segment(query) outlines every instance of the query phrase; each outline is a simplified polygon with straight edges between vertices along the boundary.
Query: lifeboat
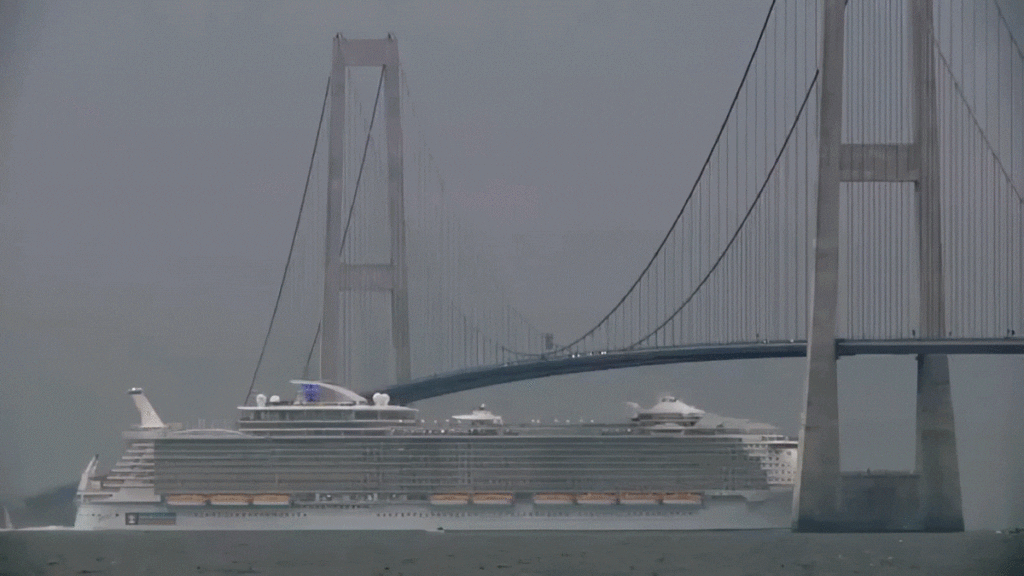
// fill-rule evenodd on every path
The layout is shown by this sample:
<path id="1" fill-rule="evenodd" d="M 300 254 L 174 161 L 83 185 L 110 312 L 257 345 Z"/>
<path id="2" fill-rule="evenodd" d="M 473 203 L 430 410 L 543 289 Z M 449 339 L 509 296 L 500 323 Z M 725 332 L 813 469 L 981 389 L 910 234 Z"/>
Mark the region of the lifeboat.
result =
<path id="1" fill-rule="evenodd" d="M 656 504 L 662 499 L 663 495 L 658 493 L 640 492 L 622 492 L 619 497 L 619 503 L 626 505 L 635 505 Z"/>
<path id="2" fill-rule="evenodd" d="M 448 494 L 432 494 L 430 497 L 430 503 L 437 505 L 461 505 L 468 504 L 470 499 L 469 494 L 463 493 L 452 493 Z"/>
<path id="3" fill-rule="evenodd" d="M 195 494 L 175 494 L 171 495 L 167 495 L 165 498 L 166 503 L 170 506 L 204 506 L 207 502 L 207 498 L 205 495 Z"/>
<path id="4" fill-rule="evenodd" d="M 564 505 L 573 504 L 575 500 L 573 494 L 561 493 L 538 493 L 533 496 L 533 503 L 540 505 Z"/>
<path id="5" fill-rule="evenodd" d="M 606 505 L 615 504 L 617 501 L 617 495 L 614 493 L 585 493 L 577 496 L 576 499 L 577 503 L 583 505 Z"/>
<path id="6" fill-rule="evenodd" d="M 509 493 L 480 493 L 474 494 L 471 498 L 472 504 L 491 505 L 511 505 L 513 502 L 513 494 Z"/>
<path id="7" fill-rule="evenodd" d="M 702 505 L 703 499 L 701 495 L 697 493 L 689 493 L 678 492 L 674 493 L 669 493 L 664 495 L 662 502 L 667 505 L 693 505 L 697 506 Z"/>
<path id="8" fill-rule="evenodd" d="M 215 494 L 209 496 L 210 504 L 217 506 L 237 506 L 252 504 L 253 498 L 251 495 L 241 494 Z"/>
<path id="9" fill-rule="evenodd" d="M 261 494 L 253 496 L 253 504 L 260 506 L 286 506 L 290 505 L 290 497 L 286 494 Z"/>

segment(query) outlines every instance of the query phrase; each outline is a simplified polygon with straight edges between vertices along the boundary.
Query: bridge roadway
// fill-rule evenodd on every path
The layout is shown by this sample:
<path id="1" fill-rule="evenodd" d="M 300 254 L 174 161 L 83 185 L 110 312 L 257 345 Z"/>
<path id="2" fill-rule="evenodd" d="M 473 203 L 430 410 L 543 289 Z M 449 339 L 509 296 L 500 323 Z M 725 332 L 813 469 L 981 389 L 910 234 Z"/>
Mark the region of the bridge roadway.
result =
<path id="1" fill-rule="evenodd" d="M 464 391 L 511 382 L 577 373 L 665 364 L 730 360 L 800 357 L 806 356 L 806 341 L 785 341 L 698 345 L 617 351 L 607 351 L 545 357 L 499 365 L 481 367 L 431 376 L 381 390 L 391 396 L 393 402 L 403 404 Z M 998 339 L 909 340 L 837 340 L 837 356 L 932 354 L 1024 354 L 1024 337 Z"/>

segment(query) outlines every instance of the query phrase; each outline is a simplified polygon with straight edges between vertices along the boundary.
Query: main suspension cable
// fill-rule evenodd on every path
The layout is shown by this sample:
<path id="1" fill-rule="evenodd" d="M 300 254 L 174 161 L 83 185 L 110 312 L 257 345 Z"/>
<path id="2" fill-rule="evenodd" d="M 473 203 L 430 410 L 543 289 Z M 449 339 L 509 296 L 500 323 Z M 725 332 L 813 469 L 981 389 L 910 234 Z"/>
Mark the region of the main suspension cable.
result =
<path id="1" fill-rule="evenodd" d="M 325 113 L 330 89 L 330 78 L 328 78 L 313 149 L 303 191 L 298 214 L 292 238 L 281 281 L 273 309 L 270 321 L 253 374 L 243 405 L 247 404 L 252 393 L 256 380 L 269 340 L 273 324 L 279 308 L 288 272 L 294 251 L 302 215 L 307 196 Z"/>
<path id="2" fill-rule="evenodd" d="M 541 354 L 509 351 L 515 355 L 525 357 L 529 356 L 536 357 L 558 354 L 567 350 L 591 336 L 612 317 L 635 290 L 655 262 L 680 221 L 695 194 L 724 134 L 746 82 L 765 35 L 775 7 L 777 0 L 773 0 L 764 21 L 753 50 L 747 63 L 739 84 L 711 148 L 682 206 L 665 235 L 647 264 L 630 287 L 610 311 L 593 327 L 581 336 L 569 343 Z"/>
<path id="3" fill-rule="evenodd" d="M 820 71 L 816 71 L 806 92 L 803 101 L 766 177 L 754 199 L 728 242 L 708 271 L 691 293 L 674 312 L 653 330 L 627 347 L 627 349 L 634 349 L 661 330 L 687 306 L 706 283 L 722 261 L 738 237 L 764 193 L 773 174 L 786 150 L 787 145 L 797 126 L 819 76 Z"/>

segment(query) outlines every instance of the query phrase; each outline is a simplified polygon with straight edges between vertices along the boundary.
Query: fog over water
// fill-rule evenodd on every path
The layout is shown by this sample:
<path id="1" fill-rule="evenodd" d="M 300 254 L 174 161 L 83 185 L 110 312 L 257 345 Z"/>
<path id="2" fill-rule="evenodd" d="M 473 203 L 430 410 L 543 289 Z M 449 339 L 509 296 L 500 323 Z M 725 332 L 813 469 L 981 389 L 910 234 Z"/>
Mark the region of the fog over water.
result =
<path id="1" fill-rule="evenodd" d="M 464 220 L 483 235 L 489 258 L 512 303 L 535 325 L 564 341 L 590 326 L 613 305 L 649 257 L 699 169 L 742 72 L 767 7 L 767 2 L 413 2 L 380 2 L 183 2 L 0 2 L 0 501 L 17 499 L 76 479 L 94 452 L 107 467 L 120 455 L 120 431 L 138 418 L 124 391 L 142 385 L 165 421 L 231 420 L 248 386 L 283 268 L 330 63 L 331 38 L 337 31 L 352 39 L 398 35 L 403 66 L 431 148 Z M 804 359 L 659 366 L 516 383 L 420 402 L 425 418 L 443 418 L 484 402 L 508 422 L 538 418 L 622 419 L 625 399 L 647 404 L 666 391 L 710 412 L 768 422 L 796 435 L 801 406 Z M 950 358 L 967 528 L 1001 528 L 1024 523 L 1024 439 L 1019 430 L 1024 397 L 1024 358 L 1007 356 Z M 842 464 L 845 470 L 913 468 L 915 359 L 886 357 L 840 360 Z M 1002 2 L 1017 39 L 1024 37 L 1024 3 Z"/>

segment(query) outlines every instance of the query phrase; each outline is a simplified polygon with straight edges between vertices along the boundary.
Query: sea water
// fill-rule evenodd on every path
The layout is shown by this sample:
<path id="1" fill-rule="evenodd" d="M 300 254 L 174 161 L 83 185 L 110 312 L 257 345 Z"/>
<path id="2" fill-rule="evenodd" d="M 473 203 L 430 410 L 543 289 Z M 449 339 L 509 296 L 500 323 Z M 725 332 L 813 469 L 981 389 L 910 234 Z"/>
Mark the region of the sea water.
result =
<path id="1" fill-rule="evenodd" d="M 946 534 L 893 533 L 887 534 L 794 534 L 787 530 L 656 532 L 351 532 L 329 531 L 276 532 L 80 532 L 56 529 L 0 532 L 0 576 L 92 574 L 96 575 L 277 574 L 290 576 L 359 574 L 392 576 L 422 574 L 440 575 L 487 574 L 518 575 L 797 575 L 822 574 L 837 575 L 909 574 L 934 576 L 968 574 L 1024 576 L 1024 535 L 987 531 Z"/>

